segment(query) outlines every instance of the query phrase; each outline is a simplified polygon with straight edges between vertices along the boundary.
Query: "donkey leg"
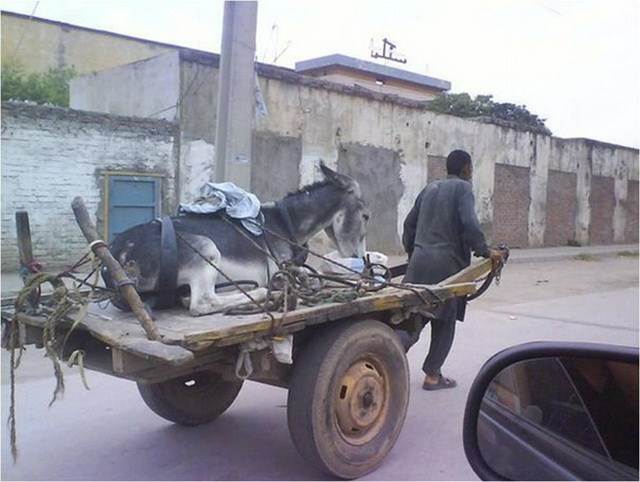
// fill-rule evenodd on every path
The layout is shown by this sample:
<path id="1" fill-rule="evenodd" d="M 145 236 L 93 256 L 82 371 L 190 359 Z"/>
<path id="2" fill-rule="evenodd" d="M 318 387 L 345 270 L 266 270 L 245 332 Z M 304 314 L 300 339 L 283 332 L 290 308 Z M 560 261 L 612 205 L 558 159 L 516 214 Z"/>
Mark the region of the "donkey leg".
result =
<path id="1" fill-rule="evenodd" d="M 208 314 L 224 312 L 229 308 L 242 304 L 250 302 L 249 298 L 243 293 L 223 295 L 218 295 L 214 293 L 208 293 L 206 294 L 197 292 L 197 296 L 193 297 L 194 288 L 191 288 L 192 295 L 190 302 L 190 313 L 194 316 L 199 316 Z M 247 292 L 256 302 L 260 303 L 265 300 L 268 292 L 267 288 L 257 288 Z"/>
<path id="2" fill-rule="evenodd" d="M 199 254 L 197 254 L 190 249 L 184 251 L 186 260 L 178 273 L 178 285 L 190 285 L 190 296 L 182 299 L 183 304 L 188 305 L 190 313 L 194 316 L 206 314 L 212 312 L 207 308 L 215 302 L 215 287 L 219 274 L 217 270 L 206 261 L 202 257 L 219 267 L 221 255 L 214 242 L 205 236 L 187 234 L 183 235 L 192 247 L 197 250 Z"/>
<path id="3" fill-rule="evenodd" d="M 188 284 L 190 288 L 189 311 L 194 317 L 224 311 L 233 306 L 249 301 L 243 293 L 222 295 L 215 294 L 215 285 L 220 276 L 217 270 L 194 252 L 178 275 L 178 284 Z M 190 235 L 188 241 L 204 257 L 216 266 L 221 267 L 221 254 L 213 241 L 207 237 L 195 235 Z M 267 288 L 257 288 L 249 292 L 253 299 L 260 302 L 266 298 Z"/>
<path id="4" fill-rule="evenodd" d="M 250 302 L 249 298 L 244 293 L 236 293 L 238 294 L 218 295 L 214 295 L 214 299 L 210 306 L 204 309 L 209 313 L 216 313 L 223 312 L 232 307 Z M 268 292 L 267 288 L 262 287 L 260 288 L 256 288 L 247 292 L 256 302 L 260 303 L 265 300 Z"/>

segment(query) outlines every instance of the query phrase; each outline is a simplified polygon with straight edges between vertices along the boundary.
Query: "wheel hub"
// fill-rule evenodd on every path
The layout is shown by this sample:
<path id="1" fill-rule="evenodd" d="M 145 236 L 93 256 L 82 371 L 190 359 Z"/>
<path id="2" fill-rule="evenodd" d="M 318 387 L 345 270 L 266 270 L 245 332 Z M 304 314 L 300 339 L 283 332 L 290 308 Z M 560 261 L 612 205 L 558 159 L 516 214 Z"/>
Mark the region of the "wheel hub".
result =
<path id="1" fill-rule="evenodd" d="M 380 371 L 372 361 L 360 360 L 353 364 L 344 375 L 338 388 L 336 408 L 337 423 L 343 437 L 348 442 L 355 445 L 360 445 L 369 441 L 378 434 L 383 424 L 386 412 L 388 395 L 388 385 L 385 379 L 384 373 Z"/>

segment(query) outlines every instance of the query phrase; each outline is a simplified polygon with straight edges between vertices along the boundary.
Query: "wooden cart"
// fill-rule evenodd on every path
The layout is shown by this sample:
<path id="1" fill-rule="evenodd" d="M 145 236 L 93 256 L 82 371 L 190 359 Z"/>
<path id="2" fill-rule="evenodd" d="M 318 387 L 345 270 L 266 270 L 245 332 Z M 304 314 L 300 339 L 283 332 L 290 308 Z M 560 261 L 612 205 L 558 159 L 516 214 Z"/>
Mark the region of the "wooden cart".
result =
<path id="1" fill-rule="evenodd" d="M 155 413 L 175 423 L 192 426 L 211 422 L 230 407 L 246 379 L 288 388 L 288 426 L 295 445 L 305 460 L 335 476 L 348 479 L 357 478 L 375 469 L 394 445 L 403 425 L 409 397 L 409 373 L 400 331 L 412 332 L 412 312 L 432 308 L 441 300 L 476 293 L 476 281 L 491 272 L 491 262 L 482 260 L 435 286 L 412 285 L 415 291 L 389 287 L 347 303 L 333 303 L 301 308 L 287 313 L 273 313 L 273 319 L 264 314 L 235 316 L 215 315 L 192 317 L 186 310 L 178 308 L 154 313 L 160 341 L 151 341 L 134 315 L 114 308 L 91 305 L 87 316 L 70 333 L 62 357 L 82 349 L 86 368 L 135 381 L 145 402 Z M 44 316 L 16 313 L 21 343 L 41 345 L 46 320 Z M 72 315 L 57 324 L 56 337 L 65 337 L 73 325 Z M 3 320 L 14 315 L 5 311 Z"/>

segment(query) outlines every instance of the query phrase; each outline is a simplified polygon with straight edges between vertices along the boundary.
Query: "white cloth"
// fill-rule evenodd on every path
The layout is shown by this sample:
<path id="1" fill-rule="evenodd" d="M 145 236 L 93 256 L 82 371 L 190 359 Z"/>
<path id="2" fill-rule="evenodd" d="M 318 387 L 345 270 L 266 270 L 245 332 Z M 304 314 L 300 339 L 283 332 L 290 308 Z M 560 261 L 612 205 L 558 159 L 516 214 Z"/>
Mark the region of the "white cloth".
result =
<path id="1" fill-rule="evenodd" d="M 324 256 L 331 259 L 352 270 L 360 272 L 364 271 L 365 264 L 363 258 L 356 258 L 352 257 L 348 258 L 342 258 L 338 251 L 332 251 Z M 321 262 L 320 268 L 321 272 L 333 274 L 353 274 L 350 271 L 325 260 Z M 364 255 L 368 255 L 371 263 L 381 264 L 388 267 L 388 257 L 382 253 L 373 251 L 367 251 Z"/>
<path id="2" fill-rule="evenodd" d="M 181 203 L 179 209 L 180 213 L 208 214 L 215 213 L 224 209 L 227 215 L 233 218 L 239 219 L 245 228 L 253 234 L 257 236 L 262 235 L 262 226 L 264 222 L 264 218 L 261 212 L 261 204 L 257 197 L 253 194 L 245 191 L 231 182 L 216 183 L 208 182 L 201 188 L 200 195 L 193 203 Z"/>

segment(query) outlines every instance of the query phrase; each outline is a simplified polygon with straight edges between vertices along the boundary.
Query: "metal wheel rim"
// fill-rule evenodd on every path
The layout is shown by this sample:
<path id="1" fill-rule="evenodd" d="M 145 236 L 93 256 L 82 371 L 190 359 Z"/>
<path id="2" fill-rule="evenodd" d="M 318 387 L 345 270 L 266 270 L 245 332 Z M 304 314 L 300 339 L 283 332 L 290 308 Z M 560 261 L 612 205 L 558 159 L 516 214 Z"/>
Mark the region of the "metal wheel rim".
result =
<path id="1" fill-rule="evenodd" d="M 373 356 L 369 355 L 355 361 L 346 371 L 337 387 L 335 398 L 335 416 L 336 426 L 342 438 L 351 445 L 363 445 L 371 441 L 381 431 L 387 416 L 390 394 L 390 387 L 388 373 Z"/>

